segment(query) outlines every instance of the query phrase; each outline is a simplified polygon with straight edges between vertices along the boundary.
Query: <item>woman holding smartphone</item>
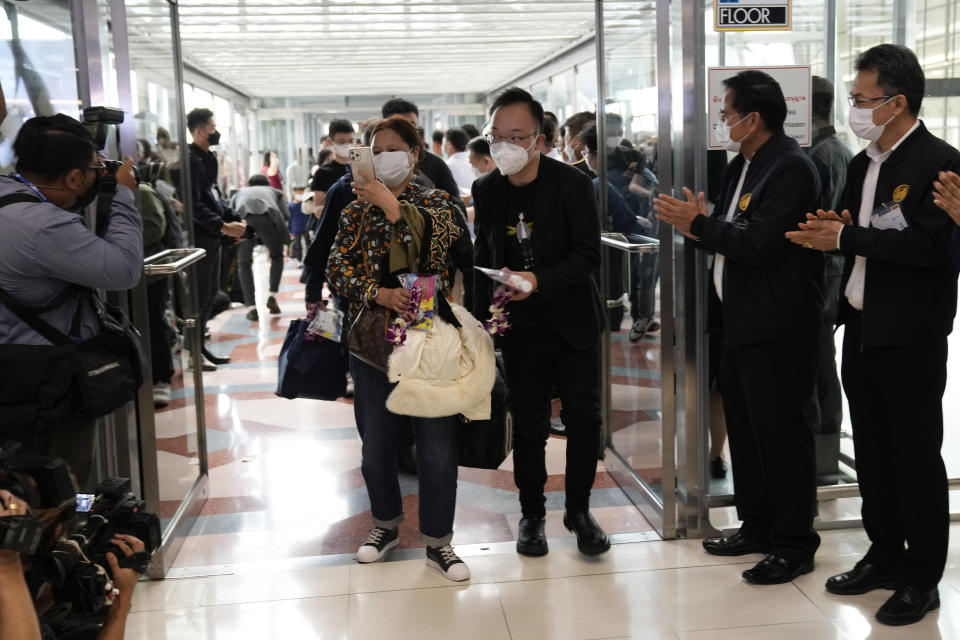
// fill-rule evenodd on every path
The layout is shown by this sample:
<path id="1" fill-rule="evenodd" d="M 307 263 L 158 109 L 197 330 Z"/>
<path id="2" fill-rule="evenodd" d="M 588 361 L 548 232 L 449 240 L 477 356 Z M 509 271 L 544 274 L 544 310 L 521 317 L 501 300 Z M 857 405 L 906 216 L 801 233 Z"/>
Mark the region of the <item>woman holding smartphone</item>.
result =
<path id="1" fill-rule="evenodd" d="M 326 270 L 330 289 L 342 296 L 346 304 L 344 326 L 350 328 L 350 369 L 355 385 L 354 411 L 362 442 L 362 471 L 371 505 L 374 526 L 355 555 L 361 564 L 382 560 L 399 542 L 399 524 L 404 518 L 397 466 L 398 416 L 387 410 L 386 401 L 395 385 L 388 381 L 383 360 L 375 353 L 386 348 L 385 324 L 407 309 L 411 294 L 399 284 L 398 273 L 437 274 L 438 315 L 459 327 L 444 301 L 451 282 L 447 270 L 447 253 L 462 231 L 454 221 L 451 198 L 445 191 L 428 189 L 412 182 L 422 150 L 420 138 L 413 126 L 397 115 L 378 122 L 372 130 L 371 143 L 376 180 L 362 178 L 359 172 L 351 186 L 358 199 L 344 209 Z M 419 520 L 421 539 L 426 545 L 426 563 L 455 582 L 470 579 L 469 569 L 451 548 L 457 484 L 457 415 L 436 418 L 410 417 L 418 450 Z"/>

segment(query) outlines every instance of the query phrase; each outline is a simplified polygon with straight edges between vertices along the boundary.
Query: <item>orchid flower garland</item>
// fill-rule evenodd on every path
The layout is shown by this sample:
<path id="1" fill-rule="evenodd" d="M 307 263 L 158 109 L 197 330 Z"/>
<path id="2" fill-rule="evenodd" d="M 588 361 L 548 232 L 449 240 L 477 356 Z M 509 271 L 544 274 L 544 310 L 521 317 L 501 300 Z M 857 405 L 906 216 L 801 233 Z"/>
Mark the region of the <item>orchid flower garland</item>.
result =
<path id="1" fill-rule="evenodd" d="M 420 307 L 422 295 L 421 286 L 415 285 L 409 290 L 410 298 L 406 309 L 395 318 L 390 324 L 386 333 L 386 341 L 394 345 L 399 346 L 405 343 L 407 326 L 415 324 L 421 321 L 422 313 Z"/>
<path id="2" fill-rule="evenodd" d="M 510 328 L 509 317 L 509 313 L 506 309 L 506 305 L 513 298 L 513 289 L 504 285 L 500 285 L 494 292 L 491 306 L 489 308 L 491 315 L 483 324 L 485 329 L 492 335 L 503 335 Z"/>

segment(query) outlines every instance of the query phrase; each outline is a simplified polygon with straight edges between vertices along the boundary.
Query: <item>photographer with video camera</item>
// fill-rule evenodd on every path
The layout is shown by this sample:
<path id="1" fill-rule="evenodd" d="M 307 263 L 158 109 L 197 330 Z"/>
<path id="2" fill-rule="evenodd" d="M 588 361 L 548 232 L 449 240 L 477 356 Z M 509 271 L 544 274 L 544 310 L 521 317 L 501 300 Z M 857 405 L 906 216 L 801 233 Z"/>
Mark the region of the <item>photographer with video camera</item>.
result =
<path id="1" fill-rule="evenodd" d="M 76 494 L 76 482 L 62 458 L 22 453 L 21 444 L 12 441 L 0 443 L 0 617 L 0 638 L 18 638 L 122 640 L 134 589 L 160 542 L 160 530 L 157 516 L 143 511 L 143 502 L 135 498 L 128 478 L 109 478 L 98 483 L 94 494 Z"/>
<path id="2" fill-rule="evenodd" d="M 92 462 L 95 420 L 52 412 L 53 399 L 28 407 L 26 394 L 53 385 L 74 367 L 69 352 L 92 338 L 106 336 L 101 304 L 91 289 L 122 290 L 136 286 L 142 273 L 142 234 L 140 217 L 133 203 L 137 186 L 131 157 L 123 163 L 104 161 L 97 154 L 97 144 L 88 129 L 67 115 L 33 117 L 23 124 L 15 141 L 16 173 L 0 177 L 0 310 L 0 343 L 4 357 L 0 373 L 0 436 L 21 441 L 25 451 L 59 455 L 67 460 L 83 486 L 88 478 Z M 86 227 L 83 209 L 116 183 L 106 210 L 98 214 L 99 235 Z M 54 333 L 74 343 L 54 346 Z M 68 355 L 58 360 L 57 349 Z"/>

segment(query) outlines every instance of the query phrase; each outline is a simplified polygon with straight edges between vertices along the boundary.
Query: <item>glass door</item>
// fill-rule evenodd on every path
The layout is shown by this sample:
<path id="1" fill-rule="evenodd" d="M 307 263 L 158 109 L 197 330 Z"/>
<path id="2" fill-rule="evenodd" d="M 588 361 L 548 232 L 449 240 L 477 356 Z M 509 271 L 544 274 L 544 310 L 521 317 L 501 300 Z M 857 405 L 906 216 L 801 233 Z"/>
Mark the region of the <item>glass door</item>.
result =
<path id="1" fill-rule="evenodd" d="M 673 335 L 673 313 L 662 304 L 660 270 L 669 267 L 660 251 L 659 228 L 650 203 L 660 187 L 657 147 L 658 111 L 656 8 L 647 2 L 603 1 L 598 12 L 598 81 L 600 88 L 597 116 L 597 133 L 600 176 L 598 193 L 604 225 L 603 250 L 608 332 L 605 336 L 605 421 L 609 451 L 604 464 L 664 538 L 674 536 L 673 497 L 674 453 L 672 419 L 664 421 L 664 393 L 673 394 L 673 389 L 662 389 L 664 337 Z"/>

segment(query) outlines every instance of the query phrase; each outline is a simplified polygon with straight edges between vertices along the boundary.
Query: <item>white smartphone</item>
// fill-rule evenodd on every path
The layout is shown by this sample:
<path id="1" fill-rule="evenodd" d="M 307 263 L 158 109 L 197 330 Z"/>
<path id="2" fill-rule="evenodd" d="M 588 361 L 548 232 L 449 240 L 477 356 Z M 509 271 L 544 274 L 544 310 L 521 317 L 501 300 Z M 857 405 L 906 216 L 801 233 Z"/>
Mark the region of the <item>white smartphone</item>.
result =
<path id="1" fill-rule="evenodd" d="M 376 176 L 373 161 L 373 155 L 371 147 L 357 147 L 350 149 L 349 155 L 351 171 L 355 181 L 359 178 L 363 180 L 375 180 Z"/>

